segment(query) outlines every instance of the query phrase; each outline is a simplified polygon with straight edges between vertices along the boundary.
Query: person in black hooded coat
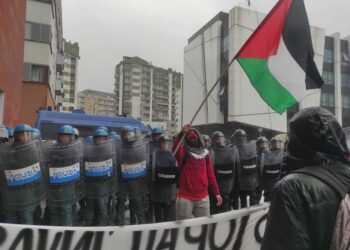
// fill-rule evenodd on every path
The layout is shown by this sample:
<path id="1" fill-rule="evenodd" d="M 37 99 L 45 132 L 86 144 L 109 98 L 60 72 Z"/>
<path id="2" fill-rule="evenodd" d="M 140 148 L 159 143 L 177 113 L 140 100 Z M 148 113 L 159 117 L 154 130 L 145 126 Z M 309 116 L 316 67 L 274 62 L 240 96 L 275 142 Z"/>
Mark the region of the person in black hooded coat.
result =
<path id="1" fill-rule="evenodd" d="M 290 122 L 289 141 L 288 147 L 289 155 L 287 162 L 288 175 L 275 185 L 272 194 L 272 199 L 261 250 L 275 250 L 279 249 L 288 250 L 302 250 L 311 249 L 318 250 L 329 249 L 336 217 L 341 198 L 332 187 L 319 179 L 308 174 L 292 172 L 307 167 L 314 167 L 314 171 L 319 171 L 326 167 L 345 187 L 350 187 L 350 171 L 346 164 L 346 159 L 349 153 L 344 132 L 334 116 L 324 108 L 308 108 L 297 113 Z"/>

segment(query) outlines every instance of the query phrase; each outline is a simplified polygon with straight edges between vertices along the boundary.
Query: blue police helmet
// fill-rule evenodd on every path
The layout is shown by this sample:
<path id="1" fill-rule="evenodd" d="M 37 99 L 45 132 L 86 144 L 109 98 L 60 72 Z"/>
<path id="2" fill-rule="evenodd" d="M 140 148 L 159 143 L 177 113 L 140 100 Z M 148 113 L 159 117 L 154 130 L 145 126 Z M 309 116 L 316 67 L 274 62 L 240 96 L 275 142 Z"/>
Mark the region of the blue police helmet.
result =
<path id="1" fill-rule="evenodd" d="M 104 126 L 100 126 L 96 128 L 96 130 L 101 129 L 105 130 L 108 134 L 109 132 L 109 131 L 107 127 Z"/>
<path id="2" fill-rule="evenodd" d="M 120 135 L 117 133 L 113 131 L 110 133 L 110 136 L 115 139 L 120 139 Z"/>
<path id="3" fill-rule="evenodd" d="M 130 126 L 124 126 L 121 131 L 122 132 L 134 132 L 134 128 Z"/>
<path id="4" fill-rule="evenodd" d="M 32 131 L 35 136 L 41 136 L 41 133 L 39 129 L 35 128 L 33 128 Z"/>
<path id="5" fill-rule="evenodd" d="M 8 135 L 9 137 L 13 137 L 14 135 L 14 129 L 10 128 L 8 128 Z"/>
<path id="6" fill-rule="evenodd" d="M 94 143 L 93 142 L 93 136 L 89 136 L 86 138 L 86 142 L 90 144 Z"/>
<path id="7" fill-rule="evenodd" d="M 108 137 L 108 133 L 105 129 L 99 128 L 95 130 L 94 138 L 95 137 Z"/>
<path id="8" fill-rule="evenodd" d="M 74 133 L 74 128 L 72 126 L 68 125 L 64 125 L 60 127 L 59 127 L 57 131 L 57 134 L 64 134 L 73 135 Z"/>
<path id="9" fill-rule="evenodd" d="M 30 125 L 26 124 L 19 124 L 16 128 L 15 127 L 14 134 L 24 132 L 32 132 L 32 127 Z"/>
<path id="10" fill-rule="evenodd" d="M 163 133 L 163 129 L 159 127 L 156 127 L 152 129 L 152 134 L 162 134 Z"/>

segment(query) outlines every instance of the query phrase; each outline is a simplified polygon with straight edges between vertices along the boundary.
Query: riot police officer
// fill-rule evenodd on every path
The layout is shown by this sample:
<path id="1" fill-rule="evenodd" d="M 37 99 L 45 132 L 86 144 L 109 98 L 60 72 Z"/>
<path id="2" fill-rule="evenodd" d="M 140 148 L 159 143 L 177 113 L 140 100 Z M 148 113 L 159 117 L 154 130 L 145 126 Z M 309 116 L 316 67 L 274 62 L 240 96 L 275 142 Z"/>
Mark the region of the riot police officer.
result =
<path id="1" fill-rule="evenodd" d="M 176 208 L 175 204 L 176 198 L 176 183 L 178 176 L 179 170 L 176 163 L 176 160 L 173 155 L 170 148 L 170 139 L 167 135 L 162 135 L 159 139 L 160 149 L 152 153 L 152 176 L 151 199 L 153 205 L 155 220 L 156 222 L 160 222 L 173 221 L 176 219 Z"/>
<path id="2" fill-rule="evenodd" d="M 39 129 L 35 128 L 33 128 L 32 131 L 32 135 L 33 139 L 40 139 L 41 137 L 41 133 Z"/>
<path id="3" fill-rule="evenodd" d="M 26 124 L 19 124 L 14 131 L 14 144 L 1 144 L 0 151 L 1 181 L 2 187 L 1 189 L 3 201 L 5 208 L 5 223 L 33 224 L 34 214 L 35 209 L 46 196 L 47 190 L 45 183 L 45 171 L 42 160 L 40 145 L 37 140 L 32 141 L 32 128 Z"/>
<path id="4" fill-rule="evenodd" d="M 234 179 L 235 171 L 238 159 L 236 151 L 231 147 L 226 147 L 226 143 L 224 134 L 220 131 L 217 131 L 212 134 L 211 143 L 211 157 L 213 162 L 215 175 L 223 202 L 221 206 L 216 206 L 216 199 L 211 193 L 210 197 L 211 209 L 211 214 L 216 214 L 229 211 L 230 209 L 230 193 L 232 192 L 234 185 Z"/>
<path id="5" fill-rule="evenodd" d="M 163 129 L 159 127 L 156 127 L 152 129 L 151 136 L 152 142 L 157 142 L 159 138 L 163 133 Z"/>
<path id="6" fill-rule="evenodd" d="M 8 128 L 8 139 L 9 141 L 7 142 L 11 143 L 14 142 L 14 129 L 10 128 Z"/>
<path id="7" fill-rule="evenodd" d="M 77 128 L 73 128 L 74 133 L 73 131 L 74 135 L 74 140 L 77 140 L 80 136 L 79 130 Z"/>
<path id="8" fill-rule="evenodd" d="M 141 129 L 138 127 L 134 127 L 135 135 L 135 139 L 139 139 L 142 138 L 143 135 Z"/>
<path id="9" fill-rule="evenodd" d="M 130 126 L 124 126 L 121 132 L 121 140 L 122 138 L 120 153 L 121 160 L 118 166 L 118 176 L 119 190 L 117 194 L 117 214 L 116 223 L 119 225 L 125 225 L 124 217 L 126 200 L 129 198 L 133 205 L 138 224 L 142 224 L 145 223 L 145 210 L 142 198 L 144 197 L 148 190 L 148 165 L 149 159 L 148 142 L 142 138 L 138 139 L 135 139 L 135 130 Z"/>
<path id="10" fill-rule="evenodd" d="M 275 184 L 280 180 L 281 176 L 281 172 L 283 157 L 283 150 L 281 147 L 282 142 L 278 139 L 274 137 L 270 142 L 271 147 L 269 151 L 267 150 L 262 154 L 263 160 L 263 169 L 262 173 L 261 186 L 264 192 L 264 201 L 267 202 L 271 201 L 272 190 Z"/>
<path id="11" fill-rule="evenodd" d="M 7 143 L 8 141 L 8 130 L 5 126 L 1 125 L 0 126 L 0 143 Z"/>
<path id="12" fill-rule="evenodd" d="M 72 126 L 68 125 L 65 125 L 58 128 L 57 133 L 57 142 L 53 145 L 51 145 L 48 154 L 47 159 L 49 170 L 49 194 L 47 202 L 48 204 L 48 219 L 50 225 L 63 226 L 72 226 L 75 212 L 74 210 L 76 202 L 82 198 L 84 188 L 83 184 L 82 153 L 82 145 L 81 140 L 74 140 L 74 130 Z"/>
<path id="13" fill-rule="evenodd" d="M 257 156 L 257 162 L 259 169 L 259 185 L 256 190 L 256 197 L 259 204 L 260 201 L 262 196 L 263 190 L 263 188 L 261 182 L 262 174 L 263 172 L 262 171 L 264 168 L 264 163 L 265 153 L 268 151 L 269 147 L 269 142 L 267 138 L 263 136 L 261 136 L 256 140 Z"/>
<path id="14" fill-rule="evenodd" d="M 247 207 L 247 197 L 249 196 L 249 201 L 250 206 L 258 204 L 256 189 L 259 184 L 259 169 L 257 163 L 257 157 L 256 146 L 255 142 L 247 142 L 247 135 L 245 131 L 241 129 L 237 129 L 232 136 L 232 140 L 238 153 L 239 159 L 239 164 L 237 168 L 237 174 L 238 178 L 236 180 L 239 185 L 235 185 L 233 193 L 233 205 L 234 209 L 238 209 L 238 196 L 240 201 L 240 207 L 243 208 Z"/>
<path id="15" fill-rule="evenodd" d="M 85 217 L 84 224 L 88 226 L 96 225 L 101 226 L 105 226 L 109 224 L 108 217 L 108 210 L 109 196 L 116 191 L 116 174 L 115 143 L 113 139 L 108 139 L 108 132 L 102 129 L 96 129 L 94 136 L 94 144 L 86 144 L 85 149 L 84 163 L 85 169 L 86 193 L 86 208 L 84 209 Z"/>
<path id="16" fill-rule="evenodd" d="M 210 135 L 204 134 L 202 136 L 204 143 L 206 149 L 209 150 L 210 150 L 211 142 L 211 138 L 208 136 Z"/>

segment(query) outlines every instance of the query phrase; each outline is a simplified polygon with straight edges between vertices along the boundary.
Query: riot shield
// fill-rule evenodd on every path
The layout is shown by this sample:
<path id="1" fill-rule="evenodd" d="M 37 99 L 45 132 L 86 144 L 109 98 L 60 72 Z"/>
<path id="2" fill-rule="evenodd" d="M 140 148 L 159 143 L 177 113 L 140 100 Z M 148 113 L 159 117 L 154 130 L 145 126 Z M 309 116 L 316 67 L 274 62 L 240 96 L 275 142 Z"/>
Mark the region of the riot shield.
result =
<path id="1" fill-rule="evenodd" d="M 117 190 L 116 169 L 116 151 L 115 142 L 112 138 L 104 143 L 98 145 L 85 143 L 84 148 L 84 157 L 85 179 L 85 194 L 87 198 L 95 199 L 105 197 L 110 195 Z"/>
<path id="2" fill-rule="evenodd" d="M 283 151 L 281 150 L 275 150 L 271 151 L 268 151 L 263 154 L 263 159 L 264 163 L 262 174 L 262 187 L 265 191 L 270 192 L 275 184 L 279 181 L 281 173 L 281 168 L 283 157 Z"/>
<path id="3" fill-rule="evenodd" d="M 40 143 L 37 139 L 25 144 L 1 144 L 0 149 L 1 188 L 2 197 L 6 209 L 19 211 L 26 208 L 35 207 L 46 197 L 47 191 L 47 186 L 45 168 L 43 164 Z"/>
<path id="4" fill-rule="evenodd" d="M 79 139 L 68 145 L 55 144 L 49 146 L 46 162 L 49 174 L 49 193 L 47 202 L 49 206 L 58 207 L 63 205 L 74 204 L 78 200 L 82 198 L 84 194 L 84 184 L 82 160 L 83 154 L 82 150 L 83 148 L 82 140 Z"/>
<path id="5" fill-rule="evenodd" d="M 176 161 L 171 151 L 159 149 L 152 153 L 152 177 L 151 198 L 153 201 L 160 202 L 165 202 L 174 201 L 176 198 L 176 182 L 179 177 L 179 169 L 176 164 Z"/>
<path id="6" fill-rule="evenodd" d="M 149 155 L 149 145 L 148 141 L 143 138 L 132 142 L 122 142 L 120 152 L 121 150 L 121 158 L 120 163 L 118 167 L 118 172 L 119 188 L 118 195 L 121 197 L 127 197 L 131 198 L 135 197 L 139 197 L 143 195 L 148 192 L 149 186 L 148 177 Z"/>
<path id="7" fill-rule="evenodd" d="M 162 184 L 167 185 L 175 184 L 179 176 L 179 169 L 176 165 L 176 161 L 171 151 L 160 149 L 152 153 L 152 181 L 158 184 Z"/>
<path id="8" fill-rule="evenodd" d="M 230 193 L 233 189 L 234 183 L 234 179 L 236 163 L 237 156 L 235 154 L 236 151 L 232 148 L 218 147 L 214 147 L 211 152 L 211 156 L 213 161 L 215 175 L 220 189 L 220 193 L 225 194 Z"/>
<path id="9" fill-rule="evenodd" d="M 253 191 L 258 187 L 259 183 L 259 169 L 257 165 L 257 155 L 255 141 L 253 141 L 237 147 L 239 155 L 239 165 L 238 169 L 239 179 L 238 177 L 240 189 L 244 191 Z"/>

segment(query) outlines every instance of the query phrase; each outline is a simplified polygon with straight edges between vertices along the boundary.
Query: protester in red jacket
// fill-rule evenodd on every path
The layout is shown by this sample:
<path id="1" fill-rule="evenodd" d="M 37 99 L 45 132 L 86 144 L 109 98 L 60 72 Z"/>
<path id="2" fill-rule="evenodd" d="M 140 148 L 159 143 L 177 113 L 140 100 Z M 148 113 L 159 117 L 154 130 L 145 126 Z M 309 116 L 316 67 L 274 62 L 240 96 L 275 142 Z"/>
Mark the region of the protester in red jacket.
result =
<path id="1" fill-rule="evenodd" d="M 209 151 L 204 147 L 204 143 L 200 134 L 197 130 L 193 129 L 190 125 L 185 125 L 180 133 L 175 140 L 173 146 L 174 151 L 185 133 L 185 138 L 175 155 L 179 167 L 181 172 L 179 180 L 179 191 L 178 191 L 176 204 L 177 220 L 180 220 L 192 218 L 192 216 L 197 217 L 206 216 L 210 215 L 210 206 L 208 192 L 208 186 L 212 193 L 216 196 L 218 206 L 222 205 L 222 199 L 219 193 L 218 185 L 215 176 L 211 159 L 210 160 Z"/>

